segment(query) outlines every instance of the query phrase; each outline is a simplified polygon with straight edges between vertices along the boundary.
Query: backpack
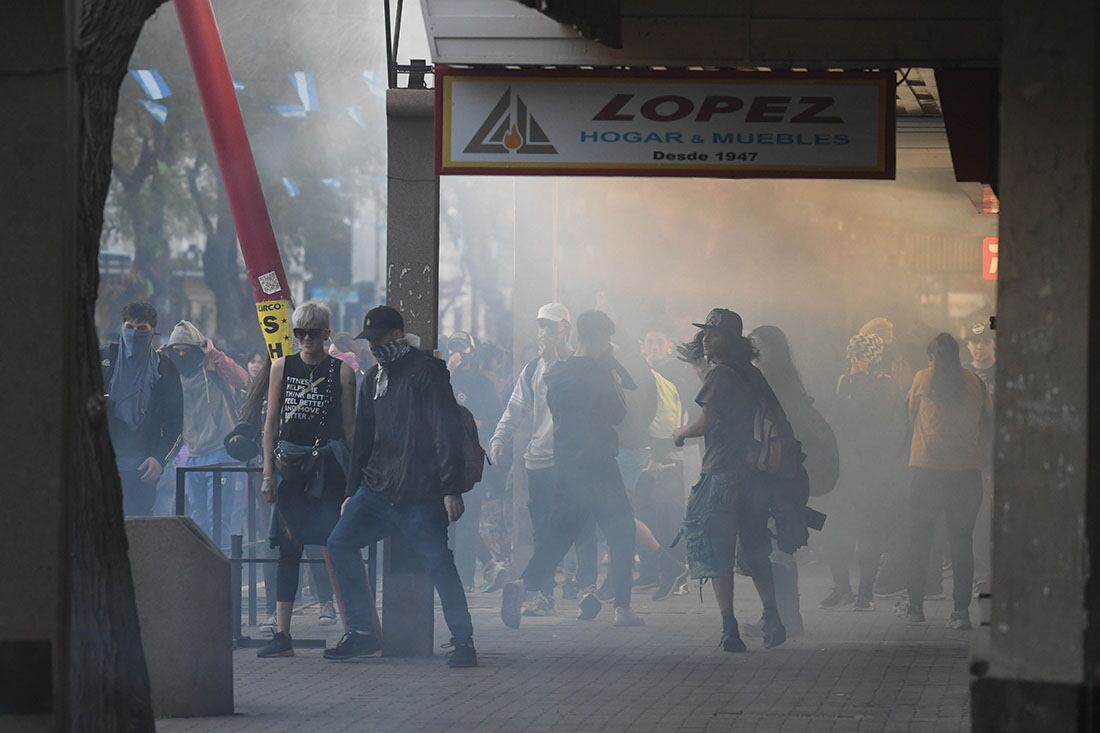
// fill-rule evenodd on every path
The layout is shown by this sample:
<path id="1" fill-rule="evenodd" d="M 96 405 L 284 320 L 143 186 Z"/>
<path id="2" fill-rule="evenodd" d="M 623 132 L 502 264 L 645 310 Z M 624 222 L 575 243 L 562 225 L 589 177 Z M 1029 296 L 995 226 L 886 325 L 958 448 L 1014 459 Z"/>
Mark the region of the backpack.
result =
<path id="1" fill-rule="evenodd" d="M 464 460 L 464 471 L 462 489 L 462 493 L 466 493 L 472 490 L 483 478 L 484 466 L 487 462 L 491 464 L 485 451 L 480 444 L 477 425 L 473 415 L 468 408 L 461 404 L 457 405 L 463 432 L 462 452 Z"/>

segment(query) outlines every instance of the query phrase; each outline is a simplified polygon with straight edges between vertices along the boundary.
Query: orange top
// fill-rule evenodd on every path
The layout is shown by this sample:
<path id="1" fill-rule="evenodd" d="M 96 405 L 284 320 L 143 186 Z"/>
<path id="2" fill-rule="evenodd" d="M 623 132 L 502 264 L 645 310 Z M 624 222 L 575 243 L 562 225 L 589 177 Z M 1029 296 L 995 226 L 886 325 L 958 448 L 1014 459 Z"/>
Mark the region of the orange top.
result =
<path id="1" fill-rule="evenodd" d="M 983 454 L 980 438 L 983 416 L 991 415 L 992 403 L 987 390 L 979 377 L 967 370 L 963 371 L 966 382 L 965 394 L 958 400 L 946 405 L 933 401 L 930 395 L 932 367 L 921 370 L 916 374 L 908 398 L 910 419 L 914 423 L 909 465 L 915 467 L 949 470 L 980 469 L 983 464 Z"/>

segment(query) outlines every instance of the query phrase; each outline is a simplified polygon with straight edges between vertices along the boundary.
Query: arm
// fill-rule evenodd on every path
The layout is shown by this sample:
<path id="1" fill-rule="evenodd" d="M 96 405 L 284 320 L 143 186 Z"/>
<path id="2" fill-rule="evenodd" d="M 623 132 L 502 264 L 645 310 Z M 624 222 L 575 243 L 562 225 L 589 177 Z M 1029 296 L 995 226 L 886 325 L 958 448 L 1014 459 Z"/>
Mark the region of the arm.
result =
<path id="1" fill-rule="evenodd" d="M 432 430 L 440 465 L 441 492 L 443 496 L 461 496 L 464 473 L 464 457 L 462 451 L 462 426 L 457 404 L 450 384 L 448 372 L 441 364 L 433 363 L 428 368 L 426 376 L 428 383 L 424 400 L 428 424 Z"/>
<path id="2" fill-rule="evenodd" d="M 178 373 L 173 367 L 163 377 L 164 385 L 162 394 L 165 403 L 162 409 L 162 425 L 155 442 L 153 456 L 159 462 L 165 462 L 176 445 L 183 428 L 183 407 L 182 388 Z"/>
<path id="3" fill-rule="evenodd" d="M 701 437 L 705 435 L 717 424 L 718 419 L 714 412 L 703 405 L 702 413 L 694 421 L 687 425 L 676 430 L 673 435 L 674 443 L 677 447 L 683 447 L 686 439 Z"/>
<path id="4" fill-rule="evenodd" d="M 282 386 L 285 363 L 285 358 L 279 358 L 271 366 L 268 390 L 268 408 L 263 433 L 263 478 L 261 488 L 261 493 L 270 503 L 276 499 L 276 484 L 275 477 L 274 450 L 277 442 L 282 403 Z"/>
<path id="5" fill-rule="evenodd" d="M 249 379 L 247 372 L 230 357 L 216 349 L 209 340 L 204 348 L 206 353 L 208 366 L 227 384 L 234 389 L 246 389 Z"/>
<path id="6" fill-rule="evenodd" d="M 352 448 L 345 492 L 346 497 L 350 497 L 359 489 L 364 469 L 369 462 L 373 450 L 374 430 L 373 395 L 378 368 L 374 367 L 369 371 L 360 388 L 355 413 L 351 442 Z"/>
<path id="7" fill-rule="evenodd" d="M 522 421 L 530 421 L 534 403 L 534 394 L 527 389 L 527 381 L 524 377 L 522 369 L 516 381 L 512 394 L 490 441 L 490 457 L 496 463 L 499 459 L 505 446 L 511 442 Z"/>

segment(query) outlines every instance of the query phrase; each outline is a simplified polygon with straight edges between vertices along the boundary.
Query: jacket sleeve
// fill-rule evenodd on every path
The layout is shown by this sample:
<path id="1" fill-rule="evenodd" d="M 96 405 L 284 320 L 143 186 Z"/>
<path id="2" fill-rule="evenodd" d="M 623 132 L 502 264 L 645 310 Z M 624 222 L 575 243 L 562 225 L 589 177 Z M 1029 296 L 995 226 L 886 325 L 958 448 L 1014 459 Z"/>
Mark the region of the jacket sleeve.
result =
<path id="1" fill-rule="evenodd" d="M 611 427 L 620 425 L 627 416 L 627 405 L 623 388 L 609 370 L 606 374 L 606 383 L 601 387 L 599 392 L 603 402 L 601 411 Z"/>
<path id="2" fill-rule="evenodd" d="M 368 464 L 373 451 L 374 423 L 373 390 L 378 371 L 376 366 L 366 376 L 359 387 L 356 409 L 354 439 L 348 471 L 345 494 L 350 497 L 359 489 L 363 476 L 363 471 Z"/>
<path id="3" fill-rule="evenodd" d="M 235 389 L 247 389 L 249 379 L 247 372 L 231 358 L 222 352 L 215 349 L 210 353 L 209 357 L 216 373 L 226 384 Z"/>
<path id="4" fill-rule="evenodd" d="M 511 395 L 503 413 L 490 440 L 490 445 L 505 445 L 510 442 L 525 420 L 529 423 L 533 408 L 535 397 L 532 391 L 528 389 L 528 381 L 525 377 L 526 365 L 517 378 Z"/>
<path id="5" fill-rule="evenodd" d="M 463 429 L 457 403 L 450 382 L 449 373 L 443 363 L 431 364 L 428 370 L 429 376 L 428 392 L 425 396 L 428 424 L 432 432 L 439 462 L 441 496 L 460 495 L 464 491 L 465 460 L 463 452 Z"/>
<path id="6" fill-rule="evenodd" d="M 158 385 L 163 385 L 160 394 L 164 403 L 161 407 L 161 423 L 153 438 L 153 457 L 160 461 L 164 461 L 175 445 L 183 430 L 183 407 L 182 386 L 178 372 L 168 361 L 168 366 L 162 372 L 162 377 Z M 167 361 L 166 357 L 162 356 L 162 365 Z"/>

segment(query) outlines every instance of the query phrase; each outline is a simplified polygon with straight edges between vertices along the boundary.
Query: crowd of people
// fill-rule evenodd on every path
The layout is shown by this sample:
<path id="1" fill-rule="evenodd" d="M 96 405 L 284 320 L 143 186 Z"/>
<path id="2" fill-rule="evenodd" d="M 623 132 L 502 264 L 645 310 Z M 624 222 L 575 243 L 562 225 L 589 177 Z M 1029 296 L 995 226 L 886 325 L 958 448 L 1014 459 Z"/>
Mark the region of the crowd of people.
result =
<path id="1" fill-rule="evenodd" d="M 261 497 L 270 504 L 269 552 L 278 561 L 264 568 L 271 640 L 257 653 L 262 657 L 294 655 L 290 621 L 303 578 L 301 558 L 310 558 L 308 584 L 320 607 L 320 623 L 335 624 L 338 604 L 348 632 L 324 657 L 340 661 L 380 650 L 375 604 L 363 568 L 362 547 L 400 533 L 430 571 L 452 636 L 448 664 L 460 668 L 478 664 L 466 594 L 479 590 L 501 593 L 501 620 L 518 629 L 523 617 L 556 615 L 556 595 L 577 601 L 579 621 L 593 621 L 610 601 L 616 627 L 644 626 L 630 599 L 642 587 L 658 602 L 709 581 L 721 618 L 720 648 L 744 652 L 744 637 L 759 637 L 768 649 L 804 632 L 798 587 L 798 550 L 827 565 L 835 586 L 819 607 L 867 612 L 878 598 L 898 598 L 895 611 L 912 623 L 924 622 L 924 598 L 939 596 L 946 573 L 953 575 L 952 629 L 969 630 L 971 598 L 987 583 L 994 333 L 982 322 L 967 329 L 965 354 L 952 334 L 940 333 L 919 354 L 885 317 L 871 320 L 848 341 L 846 366 L 821 410 L 807 391 L 785 332 L 767 324 L 746 334 L 740 314 L 715 307 L 687 340 L 660 322 L 630 333 L 601 309 L 574 316 L 562 303 L 548 303 L 536 312 L 537 348 L 514 372 L 508 353 L 460 330 L 442 341 L 444 360 L 422 350 L 398 311 L 382 305 L 368 312 L 359 336 L 331 332 L 329 310 L 310 301 L 292 313 L 296 353 L 270 362 L 262 350 L 242 355 L 243 368 L 187 320 L 175 324 L 164 347 L 156 347 L 157 312 L 147 302 L 123 307 L 119 337 L 101 351 L 109 421 L 127 516 L 155 514 L 158 482 L 168 466 L 189 467 L 185 510 L 211 536 L 239 531 L 247 494 L 236 474 L 221 474 L 221 516 L 215 516 L 212 466 L 253 465 L 262 469 Z M 533 553 L 524 567 L 512 566 L 512 499 L 526 495 Z M 764 611 L 759 622 L 739 624 L 733 612 L 735 576 L 749 577 Z M 806 506 L 811 499 L 829 514 L 821 533 L 824 516 Z"/>

